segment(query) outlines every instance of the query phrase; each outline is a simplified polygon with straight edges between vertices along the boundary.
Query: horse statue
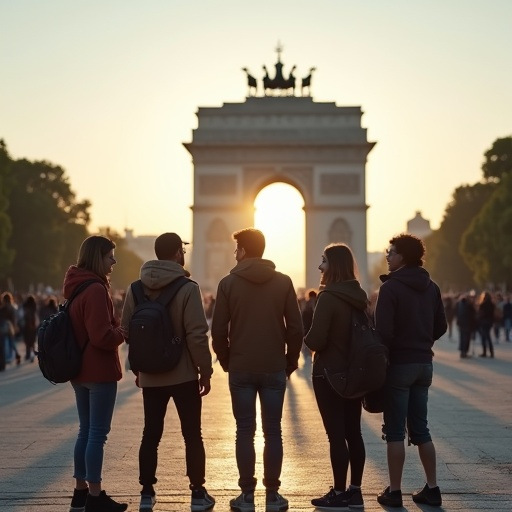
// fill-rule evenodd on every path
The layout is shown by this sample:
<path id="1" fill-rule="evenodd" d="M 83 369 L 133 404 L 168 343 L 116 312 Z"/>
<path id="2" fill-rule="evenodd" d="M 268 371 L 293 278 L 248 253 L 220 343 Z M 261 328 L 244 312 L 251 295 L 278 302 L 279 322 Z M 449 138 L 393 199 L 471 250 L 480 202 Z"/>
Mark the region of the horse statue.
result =
<path id="1" fill-rule="evenodd" d="M 267 95 L 267 90 L 276 88 L 275 87 L 273 81 L 270 77 L 268 73 L 268 71 L 265 65 L 263 65 L 263 69 L 265 73 L 265 74 L 262 80 L 263 84 L 264 94 Z"/>
<path id="2" fill-rule="evenodd" d="M 246 73 L 247 77 L 248 87 L 248 96 L 256 96 L 257 92 L 257 83 L 256 78 L 249 73 L 248 69 L 244 67 L 244 68 L 241 69 Z M 253 92 L 253 94 L 250 93 Z"/>
<path id="3" fill-rule="evenodd" d="M 310 74 L 306 77 L 302 79 L 301 86 L 301 95 L 304 96 L 304 89 L 307 88 L 308 92 L 307 96 L 311 96 L 311 84 L 312 76 L 313 72 L 317 69 L 315 67 L 311 67 L 313 68 L 310 68 Z"/>
<path id="4" fill-rule="evenodd" d="M 296 66 L 293 66 L 290 72 L 289 77 L 285 80 L 283 89 L 287 91 L 292 88 L 292 94 L 290 95 L 294 96 L 295 94 L 295 85 L 296 79 L 293 74 L 294 70 L 295 72 Z"/>

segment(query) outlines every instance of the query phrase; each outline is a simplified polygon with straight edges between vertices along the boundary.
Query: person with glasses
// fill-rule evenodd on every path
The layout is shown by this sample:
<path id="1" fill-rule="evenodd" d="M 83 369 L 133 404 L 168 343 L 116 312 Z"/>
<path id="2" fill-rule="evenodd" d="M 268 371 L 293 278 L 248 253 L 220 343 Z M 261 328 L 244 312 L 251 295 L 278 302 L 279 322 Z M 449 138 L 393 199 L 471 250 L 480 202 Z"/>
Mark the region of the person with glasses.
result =
<path id="1" fill-rule="evenodd" d="M 417 446 L 426 477 L 426 484 L 422 490 L 412 495 L 413 501 L 438 507 L 443 503 L 436 476 L 436 452 L 427 424 L 427 411 L 428 391 L 432 382 L 433 368 L 433 345 L 448 329 L 440 289 L 423 267 L 425 248 L 422 240 L 411 234 L 401 234 L 392 238 L 386 256 L 389 273 L 380 277 L 382 284 L 380 288 L 375 311 L 376 327 L 389 349 L 390 365 L 387 373 L 383 431 L 387 446 L 387 457 L 389 477 L 389 486 L 376 498 L 380 504 L 391 507 L 402 507 L 401 481 L 405 458 L 404 442 L 407 429 L 410 442 Z"/>
<path id="2" fill-rule="evenodd" d="M 314 354 L 312 373 L 313 388 L 317 404 L 329 442 L 330 461 L 333 475 L 333 484 L 326 495 L 311 500 L 312 505 L 323 510 L 339 510 L 345 508 L 364 508 L 361 486 L 366 457 L 365 445 L 361 432 L 361 418 L 362 406 L 361 399 L 344 399 L 335 392 L 325 377 L 325 368 L 340 370 L 345 366 L 348 359 L 351 340 L 353 310 L 365 311 L 368 306 L 367 294 L 361 287 L 358 277 L 357 265 L 352 251 L 346 244 L 334 243 L 325 248 L 318 268 L 321 273 L 320 291 L 312 321 L 311 327 L 304 340 L 306 345 Z M 347 488 L 347 478 L 350 465 L 350 480 Z"/>

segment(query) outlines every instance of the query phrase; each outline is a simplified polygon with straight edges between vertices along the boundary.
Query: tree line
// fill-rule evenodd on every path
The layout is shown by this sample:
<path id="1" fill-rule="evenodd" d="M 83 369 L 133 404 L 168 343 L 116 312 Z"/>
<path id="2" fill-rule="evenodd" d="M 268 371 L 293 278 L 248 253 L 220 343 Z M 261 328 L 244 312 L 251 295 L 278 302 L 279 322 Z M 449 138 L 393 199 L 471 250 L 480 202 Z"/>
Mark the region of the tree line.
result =
<path id="1" fill-rule="evenodd" d="M 61 289 L 64 275 L 70 264 L 76 262 L 78 250 L 81 243 L 89 234 L 91 201 L 78 201 L 63 168 L 46 161 L 30 161 L 26 159 L 12 159 L 4 141 L 0 139 L 0 289 L 9 289 L 13 291 L 24 291 L 49 286 L 57 290 Z M 105 227 L 104 232 L 117 243 L 116 256 L 119 262 L 112 276 L 112 287 L 125 289 L 137 274 L 143 261 L 126 248 L 125 239 Z"/>
<path id="2" fill-rule="evenodd" d="M 446 208 L 440 227 L 425 240 L 427 248 L 428 268 L 433 278 L 444 291 L 459 291 L 477 288 L 512 290 L 512 136 L 496 139 L 489 150 L 485 152 L 482 167 L 482 178 L 478 183 L 461 185 L 455 189 L 452 199 Z"/>

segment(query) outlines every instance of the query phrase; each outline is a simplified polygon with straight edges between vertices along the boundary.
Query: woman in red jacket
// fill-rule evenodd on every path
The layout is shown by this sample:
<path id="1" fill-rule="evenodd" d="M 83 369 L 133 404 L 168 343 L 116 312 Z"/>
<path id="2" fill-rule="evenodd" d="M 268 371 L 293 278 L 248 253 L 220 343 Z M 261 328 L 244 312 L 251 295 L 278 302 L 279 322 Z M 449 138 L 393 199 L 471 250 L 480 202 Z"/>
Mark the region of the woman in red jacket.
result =
<path id="1" fill-rule="evenodd" d="M 83 350 L 82 372 L 71 383 L 75 392 L 79 421 L 79 430 L 74 452 L 74 477 L 76 481 L 70 512 L 121 512 L 127 510 L 127 504 L 118 503 L 108 496 L 101 487 L 104 447 L 111 425 L 117 392 L 117 382 L 123 377 L 117 347 L 124 342 L 124 333 L 114 315 L 113 303 L 109 291 L 109 276 L 116 261 L 114 257 L 115 243 L 103 236 L 90 236 L 81 244 L 77 264 L 70 266 L 64 279 L 64 298 L 70 297 L 74 290 L 84 282 L 94 280 L 73 301 L 69 308 L 74 332 L 77 340 Z"/>

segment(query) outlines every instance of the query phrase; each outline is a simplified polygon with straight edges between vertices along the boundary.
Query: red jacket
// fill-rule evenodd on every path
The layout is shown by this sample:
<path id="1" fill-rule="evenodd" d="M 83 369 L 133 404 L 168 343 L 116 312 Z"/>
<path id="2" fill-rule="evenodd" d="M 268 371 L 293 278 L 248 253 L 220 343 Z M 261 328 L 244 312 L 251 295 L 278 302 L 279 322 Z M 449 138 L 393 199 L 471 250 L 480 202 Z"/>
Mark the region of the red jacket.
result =
<path id="1" fill-rule="evenodd" d="M 69 297 L 77 286 L 87 280 L 97 279 L 98 283 L 91 284 L 74 299 L 70 306 L 70 315 L 76 339 L 81 347 L 87 345 L 83 354 L 82 369 L 77 378 L 72 382 L 112 382 L 121 380 L 122 372 L 117 348 L 125 341 L 119 327 L 119 322 L 115 319 L 113 305 L 109 291 L 109 283 L 93 272 L 72 265 L 68 270 L 64 279 L 63 293 L 65 298 Z"/>

